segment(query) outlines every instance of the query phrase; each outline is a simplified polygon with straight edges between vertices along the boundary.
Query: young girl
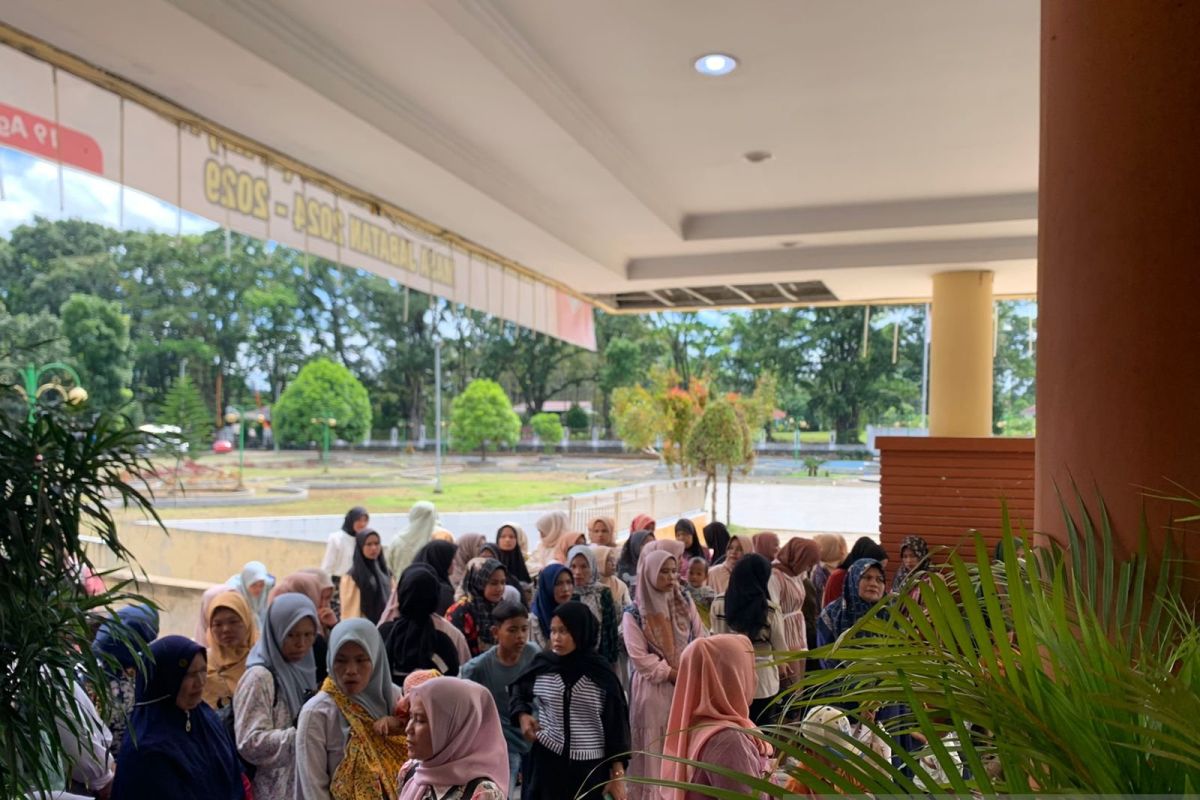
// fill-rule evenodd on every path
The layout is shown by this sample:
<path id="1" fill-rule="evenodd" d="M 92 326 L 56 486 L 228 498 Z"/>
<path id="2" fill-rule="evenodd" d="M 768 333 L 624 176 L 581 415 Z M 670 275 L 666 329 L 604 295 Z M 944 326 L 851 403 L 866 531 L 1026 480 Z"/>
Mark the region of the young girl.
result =
<path id="1" fill-rule="evenodd" d="M 708 584 L 718 596 L 723 594 L 729 585 L 730 575 L 734 567 L 747 551 L 746 540 L 742 536 L 730 536 L 725 552 L 724 560 L 710 569 L 708 577 Z"/>
<path id="2" fill-rule="evenodd" d="M 506 571 L 499 561 L 494 559 L 477 559 L 466 570 L 462 585 L 467 595 L 449 609 L 446 616 L 463 633 L 472 658 L 489 648 L 495 643 L 492 631 L 493 625 L 491 613 L 502 598 L 507 582 Z"/>
<path id="3" fill-rule="evenodd" d="M 708 562 L 704 558 L 694 557 L 687 562 L 687 570 L 683 587 L 684 591 L 695 605 L 701 620 L 706 630 L 711 626 L 711 605 L 716 596 L 715 591 L 707 585 L 709 570 Z"/>
<path id="4" fill-rule="evenodd" d="M 552 612 L 549 648 L 536 656 L 533 665 L 512 685 L 510 713 L 526 740 L 533 744 L 529 785 L 522 790 L 522 797 L 549 800 L 565 799 L 598 800 L 607 793 L 615 800 L 627 800 L 624 777 L 629 748 L 629 711 L 621 688 L 608 662 L 595 652 L 598 629 L 593 613 L 580 602 L 566 602 Z"/>
<path id="5" fill-rule="evenodd" d="M 680 518 L 675 524 L 675 538 L 684 545 L 684 558 L 688 560 L 699 557 L 708 562 L 709 554 L 700 541 L 694 523 L 686 518 Z"/>
<path id="6" fill-rule="evenodd" d="M 342 619 L 362 617 L 374 623 L 378 623 L 391 592 L 391 579 L 386 562 L 381 556 L 382 550 L 380 536 L 373 530 L 368 528 L 356 534 L 356 547 L 351 568 L 341 579 Z"/>
<path id="7" fill-rule="evenodd" d="M 530 631 L 530 639 L 543 650 L 548 649 L 551 623 L 555 609 L 560 605 L 570 600 L 574 590 L 574 582 L 572 574 L 564 565 L 553 563 L 543 568 L 538 579 L 538 587 L 531 610 L 535 619 Z"/>
<path id="8" fill-rule="evenodd" d="M 340 529 L 331 533 L 327 540 L 327 545 L 321 566 L 333 579 L 335 587 L 340 583 L 340 578 L 349 571 L 353 563 L 357 534 L 369 525 L 369 515 L 365 507 L 357 506 L 350 509 L 346 514 Z M 336 590 L 330 604 L 336 613 L 340 609 L 340 597 Z"/>
<path id="9" fill-rule="evenodd" d="M 615 666 L 623 649 L 619 631 L 619 611 L 615 604 L 611 591 L 599 581 L 599 571 L 590 547 L 586 545 L 577 545 L 568 552 L 568 565 L 573 577 L 574 587 L 573 599 L 583 603 L 591 609 L 600 626 L 598 652 Z"/>

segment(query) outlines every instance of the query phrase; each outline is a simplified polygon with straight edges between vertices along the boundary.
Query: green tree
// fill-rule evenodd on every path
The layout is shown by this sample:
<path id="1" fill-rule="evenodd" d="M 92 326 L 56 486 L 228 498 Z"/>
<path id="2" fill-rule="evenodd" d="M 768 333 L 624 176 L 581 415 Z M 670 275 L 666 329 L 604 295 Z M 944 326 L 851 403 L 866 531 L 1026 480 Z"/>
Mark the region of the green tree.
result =
<path id="1" fill-rule="evenodd" d="M 572 403 L 565 415 L 565 420 L 566 426 L 574 433 L 581 433 L 586 432 L 590 424 L 590 417 L 586 411 L 576 403 Z"/>
<path id="2" fill-rule="evenodd" d="M 706 475 L 706 486 L 712 486 L 712 517 L 717 519 L 717 479 L 719 467 L 725 467 L 727 476 L 727 520 L 730 511 L 732 474 L 733 470 L 745 462 L 749 436 L 749 428 L 732 403 L 724 398 L 709 400 L 689 434 L 685 450 L 686 460 Z"/>
<path id="3" fill-rule="evenodd" d="M 645 387 L 640 386 L 619 387 L 612 394 L 614 428 L 618 436 L 630 450 L 637 452 L 653 452 L 653 445 L 666 428 L 666 421 L 661 406 Z"/>
<path id="4" fill-rule="evenodd" d="M 998 301 L 996 305 L 998 318 L 997 345 L 994 371 L 993 394 L 993 424 L 995 433 L 1014 433 L 1007 428 L 1018 420 L 1028 425 L 1026 430 L 1031 433 L 1033 429 L 1033 419 L 1027 422 L 1020 416 L 1035 400 L 1036 356 L 1035 352 L 1037 304 L 1029 301 Z"/>
<path id="5" fill-rule="evenodd" d="M 558 415 L 550 412 L 542 412 L 532 416 L 530 420 L 531 427 L 542 443 L 544 453 L 552 454 L 563 436 L 563 426 Z"/>
<path id="6" fill-rule="evenodd" d="M 331 417 L 336 420 L 336 436 L 351 442 L 361 442 L 371 429 L 371 405 L 367 390 L 345 366 L 324 358 L 319 358 L 306 364 L 283 392 L 273 407 L 272 414 L 275 434 L 283 444 L 304 445 L 319 440 L 323 433 L 322 427 L 311 422 L 315 418 Z"/>
<path id="7" fill-rule="evenodd" d="M 189 446 L 190 452 L 194 454 L 204 449 L 212 439 L 214 417 L 195 385 L 188 376 L 184 374 L 170 388 L 159 411 L 158 423 L 177 426 L 181 429 L 181 437 Z"/>
<path id="8" fill-rule="evenodd" d="M 464 392 L 455 398 L 451 407 L 451 435 L 457 448 L 468 451 L 479 449 L 481 460 L 486 461 L 487 446 L 502 444 L 514 445 L 519 439 L 521 426 L 519 418 L 512 408 L 511 402 L 499 384 L 489 379 L 476 379 L 469 384 Z"/>
<path id="9" fill-rule="evenodd" d="M 74 294 L 62 305 L 60 313 L 63 323 L 63 330 L 70 344 L 71 357 L 89 394 L 93 407 L 115 410 L 127 404 L 133 395 L 130 386 L 132 375 L 132 364 L 130 353 L 129 318 L 123 314 L 118 303 L 88 294 Z"/>
<path id="10" fill-rule="evenodd" d="M 9 313 L 4 303 L 0 300 L 0 361 L 8 361 L 20 366 L 30 363 L 40 364 L 67 359 L 68 354 L 67 343 L 62 331 L 61 320 L 55 315 L 42 311 L 34 313 Z"/>
<path id="11" fill-rule="evenodd" d="M 868 329 L 868 351 L 863 355 L 863 329 L 864 309 L 860 307 L 813 308 L 811 324 L 807 332 L 808 386 L 811 394 L 810 409 L 835 430 L 840 442 L 858 442 L 860 427 L 866 414 L 880 405 L 879 382 L 895 371 L 891 361 L 891 341 L 883 332 L 872 327 Z"/>
<path id="12" fill-rule="evenodd" d="M 487 338 L 484 363 L 492 366 L 492 377 L 498 379 L 503 375 L 511 376 L 519 398 L 532 413 L 541 412 L 546 401 L 563 392 L 581 385 L 591 379 L 595 373 L 590 354 L 574 345 L 500 319 L 491 319 L 484 329 Z"/>

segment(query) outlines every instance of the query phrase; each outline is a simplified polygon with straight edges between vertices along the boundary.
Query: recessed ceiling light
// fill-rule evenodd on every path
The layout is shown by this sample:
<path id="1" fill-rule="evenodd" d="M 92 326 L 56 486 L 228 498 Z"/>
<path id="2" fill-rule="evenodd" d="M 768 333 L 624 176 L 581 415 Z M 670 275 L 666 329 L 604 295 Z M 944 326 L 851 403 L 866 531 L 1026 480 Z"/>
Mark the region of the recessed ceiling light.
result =
<path id="1" fill-rule="evenodd" d="M 763 150 L 753 150 L 743 154 L 743 158 L 750 163 L 755 164 L 769 160 L 773 158 L 773 154 L 771 152 Z"/>
<path id="2" fill-rule="evenodd" d="M 701 74 L 707 76 L 721 76 L 729 74 L 737 68 L 738 64 L 737 59 L 730 55 L 718 53 L 709 53 L 701 56 L 694 61 L 694 69 Z"/>
<path id="3" fill-rule="evenodd" d="M 781 247 L 786 248 L 793 248 L 799 245 L 801 242 L 797 240 L 788 240 L 780 243 Z"/>

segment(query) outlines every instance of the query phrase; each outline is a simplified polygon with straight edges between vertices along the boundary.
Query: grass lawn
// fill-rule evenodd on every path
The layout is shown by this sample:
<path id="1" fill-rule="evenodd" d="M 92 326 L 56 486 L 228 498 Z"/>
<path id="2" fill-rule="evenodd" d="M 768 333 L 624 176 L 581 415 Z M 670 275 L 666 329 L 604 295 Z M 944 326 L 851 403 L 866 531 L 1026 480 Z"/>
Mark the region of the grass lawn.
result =
<path id="1" fill-rule="evenodd" d="M 406 512 L 417 500 L 431 500 L 443 511 L 469 511 L 518 508 L 555 502 L 570 494 L 604 489 L 616 485 L 614 481 L 588 480 L 581 475 L 565 475 L 553 473 L 474 474 L 468 472 L 444 475 L 442 494 L 434 496 L 431 485 L 319 490 L 311 489 L 307 500 L 277 504 L 211 507 L 207 508 L 164 508 L 159 512 L 163 518 L 207 518 L 245 516 L 267 516 L 343 514 L 350 506 L 363 505 L 373 512 Z M 286 471 L 286 477 L 297 477 L 301 470 Z M 345 473 L 360 474 L 367 470 L 360 468 Z M 247 469 L 247 478 L 251 478 L 251 471 Z"/>

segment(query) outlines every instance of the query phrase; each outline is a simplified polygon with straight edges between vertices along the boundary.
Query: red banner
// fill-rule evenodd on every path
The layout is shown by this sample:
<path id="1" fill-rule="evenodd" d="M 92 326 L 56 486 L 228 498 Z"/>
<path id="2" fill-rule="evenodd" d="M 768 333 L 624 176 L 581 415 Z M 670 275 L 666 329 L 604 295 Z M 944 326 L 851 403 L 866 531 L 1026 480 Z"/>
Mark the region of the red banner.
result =
<path id="1" fill-rule="evenodd" d="M 58 125 L 52 121 L 0 102 L 0 146 L 7 146 L 97 174 L 103 174 L 103 156 L 100 146 L 94 138 L 76 130 Z"/>

